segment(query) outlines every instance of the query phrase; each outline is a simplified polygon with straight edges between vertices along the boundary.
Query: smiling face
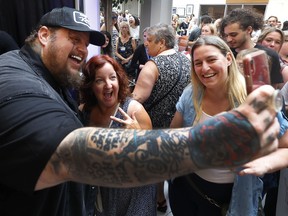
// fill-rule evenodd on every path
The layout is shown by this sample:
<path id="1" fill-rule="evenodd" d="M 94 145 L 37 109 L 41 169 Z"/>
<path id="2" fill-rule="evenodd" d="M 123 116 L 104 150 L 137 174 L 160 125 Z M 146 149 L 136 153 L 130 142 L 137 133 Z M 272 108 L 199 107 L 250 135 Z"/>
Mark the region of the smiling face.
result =
<path id="1" fill-rule="evenodd" d="M 204 86 L 208 89 L 216 89 L 223 88 L 228 78 L 228 66 L 232 63 L 231 53 L 229 53 L 225 56 L 221 53 L 219 49 L 214 46 L 210 45 L 203 45 L 198 47 L 194 50 L 193 59 L 194 70 L 198 78 Z"/>
<path id="2" fill-rule="evenodd" d="M 117 74 L 113 67 L 110 63 L 105 63 L 102 67 L 97 70 L 94 82 L 92 88 L 94 94 L 97 99 L 99 106 L 110 108 L 114 106 L 118 103 L 119 83 L 117 76 Z"/>
<path id="3" fill-rule="evenodd" d="M 89 33 L 85 32 L 81 32 L 70 30 L 63 28 L 58 29 L 54 31 L 50 31 L 47 27 L 43 26 L 38 32 L 40 42 L 42 43 L 41 57 L 44 64 L 58 83 L 62 86 L 69 87 L 74 87 L 79 85 L 81 81 L 80 72 L 82 68 L 88 53 L 87 48 L 89 44 Z"/>

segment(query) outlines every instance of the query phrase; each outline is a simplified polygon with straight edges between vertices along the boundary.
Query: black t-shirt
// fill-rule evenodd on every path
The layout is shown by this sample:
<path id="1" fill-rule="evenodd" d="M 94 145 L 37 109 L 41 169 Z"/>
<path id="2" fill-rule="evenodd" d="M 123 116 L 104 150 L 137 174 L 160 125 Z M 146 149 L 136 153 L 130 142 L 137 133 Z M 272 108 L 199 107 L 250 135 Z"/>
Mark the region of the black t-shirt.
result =
<path id="1" fill-rule="evenodd" d="M 0 182 L 0 215 L 22 215 L 26 216 L 41 215 L 81 215 L 84 210 L 83 204 L 83 200 L 76 205 L 72 204 L 71 194 L 68 190 L 75 191 L 74 196 L 81 198 L 82 184 L 66 183 L 50 188 L 34 192 L 35 185 L 42 171 L 52 155 L 62 140 L 72 131 L 82 126 L 75 113 L 61 98 L 57 92 L 57 88 L 51 88 L 57 86 L 53 81 L 48 72 L 43 66 L 39 57 L 28 48 L 24 46 L 19 56 L 19 51 L 14 51 L 6 53 L 0 56 L 0 117 L 1 121 L 0 128 L 0 156 L 1 160 L 0 171 L 1 175 Z M 73 213 L 66 214 L 73 211 Z"/>

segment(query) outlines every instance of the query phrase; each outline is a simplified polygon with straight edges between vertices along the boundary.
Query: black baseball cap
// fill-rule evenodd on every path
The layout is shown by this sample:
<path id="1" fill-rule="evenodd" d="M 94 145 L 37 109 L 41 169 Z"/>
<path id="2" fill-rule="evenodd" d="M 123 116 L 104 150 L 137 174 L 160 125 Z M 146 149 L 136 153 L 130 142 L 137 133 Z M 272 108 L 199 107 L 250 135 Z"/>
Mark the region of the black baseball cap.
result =
<path id="1" fill-rule="evenodd" d="M 84 32 L 89 32 L 90 34 L 90 43 L 94 45 L 101 46 L 105 43 L 105 37 L 101 32 L 91 29 L 90 26 L 88 17 L 83 13 L 73 8 L 65 7 L 61 7 L 63 8 L 55 8 L 51 11 L 45 14 L 40 20 L 39 25 L 54 27 L 61 27 L 77 31 Z"/>

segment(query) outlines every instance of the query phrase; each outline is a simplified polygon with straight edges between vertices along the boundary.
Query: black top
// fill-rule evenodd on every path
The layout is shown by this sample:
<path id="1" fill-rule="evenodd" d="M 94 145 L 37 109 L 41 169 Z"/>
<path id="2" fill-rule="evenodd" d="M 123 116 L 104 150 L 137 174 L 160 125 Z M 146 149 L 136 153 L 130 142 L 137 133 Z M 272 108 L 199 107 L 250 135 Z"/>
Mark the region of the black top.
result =
<path id="1" fill-rule="evenodd" d="M 0 54 L 2 54 L 9 51 L 19 49 L 18 45 L 17 44 L 13 38 L 8 33 L 4 31 L 0 31 Z"/>
<path id="2" fill-rule="evenodd" d="M 29 46 L 25 45 L 21 50 L 13 51 L 4 54 L 0 56 L 0 115 L 1 122 L 0 127 L 0 171 L 1 175 L 0 182 L 0 215 L 15 215 L 32 216 L 36 215 L 43 216 L 82 215 L 86 214 L 83 202 L 83 185 L 74 183 L 65 183 L 46 189 L 34 192 L 35 185 L 42 171 L 53 153 L 65 136 L 75 129 L 82 126 L 75 113 L 70 107 L 75 107 L 69 95 L 67 90 L 58 88 L 59 87 L 43 64 L 40 58 Z"/>
<path id="3" fill-rule="evenodd" d="M 135 50 L 134 54 L 133 55 L 133 59 L 132 57 L 131 64 L 129 70 L 129 74 L 136 74 L 136 81 L 138 77 L 140 72 L 139 66 L 140 64 L 144 65 L 148 60 L 148 54 L 146 53 L 146 49 L 144 45 L 145 44 L 140 44 Z"/>

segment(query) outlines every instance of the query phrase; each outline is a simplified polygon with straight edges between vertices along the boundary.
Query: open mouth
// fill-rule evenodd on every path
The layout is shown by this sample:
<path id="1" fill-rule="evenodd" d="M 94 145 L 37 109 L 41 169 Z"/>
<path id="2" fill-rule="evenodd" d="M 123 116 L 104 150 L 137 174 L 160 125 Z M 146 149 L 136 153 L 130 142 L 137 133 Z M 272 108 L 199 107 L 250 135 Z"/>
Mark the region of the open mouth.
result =
<path id="1" fill-rule="evenodd" d="M 108 93 L 109 92 L 105 93 L 104 94 L 104 98 L 106 99 L 110 99 L 112 96 L 112 92 Z"/>
<path id="2" fill-rule="evenodd" d="M 69 57 L 71 58 L 77 62 L 79 64 L 82 62 L 82 58 L 80 56 L 72 55 Z"/>
<path id="3" fill-rule="evenodd" d="M 206 74 L 202 76 L 205 78 L 210 78 L 215 76 L 217 74 L 215 73 L 211 74 Z"/>

